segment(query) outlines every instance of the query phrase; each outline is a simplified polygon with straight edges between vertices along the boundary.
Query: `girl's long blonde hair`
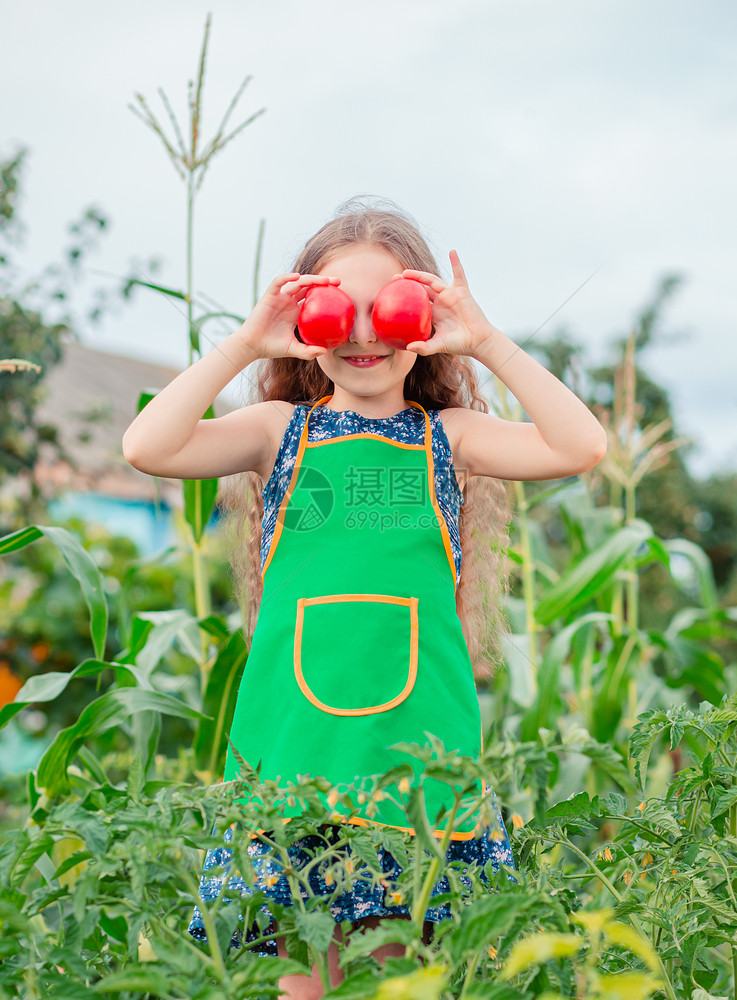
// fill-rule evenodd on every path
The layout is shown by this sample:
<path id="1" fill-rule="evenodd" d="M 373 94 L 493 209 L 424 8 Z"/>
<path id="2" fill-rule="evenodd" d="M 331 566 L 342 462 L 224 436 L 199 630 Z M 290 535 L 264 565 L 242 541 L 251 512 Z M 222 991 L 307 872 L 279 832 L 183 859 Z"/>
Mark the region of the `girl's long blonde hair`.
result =
<path id="1" fill-rule="evenodd" d="M 456 606 L 477 679 L 490 676 L 500 661 L 500 636 L 503 626 L 502 600 L 506 589 L 506 554 L 509 514 L 506 490 L 500 480 L 475 476 L 466 484 L 459 522 L 462 556 L 461 574 L 456 593 Z M 315 273 L 343 247 L 361 244 L 385 248 L 405 267 L 439 274 L 437 262 L 413 220 L 395 207 L 368 207 L 353 198 L 338 209 L 338 213 L 307 242 L 290 270 L 304 274 Z M 255 628 L 262 591 L 260 552 L 264 481 L 254 472 L 231 477 L 221 496 L 220 507 L 229 512 L 229 546 L 236 593 L 242 610 L 248 642 Z M 419 355 L 405 380 L 404 397 L 421 404 L 426 410 L 462 407 L 489 412 L 471 362 L 467 357 L 440 354 L 424 357 Z M 260 360 L 251 402 L 274 400 L 310 404 L 333 392 L 333 384 L 315 360 L 277 358 Z"/>

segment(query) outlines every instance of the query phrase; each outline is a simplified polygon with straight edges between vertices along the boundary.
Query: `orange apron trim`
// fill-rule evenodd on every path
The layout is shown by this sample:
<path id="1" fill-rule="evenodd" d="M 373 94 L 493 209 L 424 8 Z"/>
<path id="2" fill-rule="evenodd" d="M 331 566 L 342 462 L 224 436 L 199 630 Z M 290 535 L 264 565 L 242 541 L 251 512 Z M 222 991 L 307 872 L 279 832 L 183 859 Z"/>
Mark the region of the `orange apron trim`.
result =
<path id="1" fill-rule="evenodd" d="M 294 665 L 296 680 L 303 694 L 313 705 L 322 711 L 336 716 L 362 716 L 376 714 L 391 710 L 406 700 L 414 687 L 417 677 L 418 655 L 418 599 L 383 595 L 348 594 L 298 599 L 294 652 Z M 304 617 L 304 609 L 308 606 L 342 602 L 357 602 L 388 603 L 408 607 L 410 612 L 410 648 L 407 681 L 402 691 L 394 698 L 380 705 L 349 709 L 329 706 L 317 698 L 304 677 L 301 658 Z"/>

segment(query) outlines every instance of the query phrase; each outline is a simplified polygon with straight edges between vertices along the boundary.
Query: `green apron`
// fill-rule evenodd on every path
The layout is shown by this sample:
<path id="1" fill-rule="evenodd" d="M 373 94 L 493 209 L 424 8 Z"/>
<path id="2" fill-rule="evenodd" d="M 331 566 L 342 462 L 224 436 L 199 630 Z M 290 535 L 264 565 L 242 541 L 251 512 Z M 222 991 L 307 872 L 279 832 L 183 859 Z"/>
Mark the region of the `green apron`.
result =
<path id="1" fill-rule="evenodd" d="M 257 624 L 240 686 L 230 737 L 239 754 L 255 768 L 261 761 L 261 779 L 296 780 L 297 775 L 325 776 L 334 786 L 359 781 L 363 777 L 384 773 L 399 763 L 410 763 L 416 772 L 423 766 L 414 757 L 390 747 L 398 742 L 428 743 L 427 732 L 441 739 L 447 749 L 476 757 L 481 749 L 481 721 L 471 662 L 455 607 L 456 571 L 447 526 L 436 500 L 430 418 L 419 404 L 407 401 L 425 414 L 424 444 L 405 444 L 372 432 L 308 442 L 309 410 L 301 436 L 292 476 L 281 507 L 263 571 L 263 592 Z M 405 814 L 390 801 L 367 802 L 354 822 L 374 822 L 407 829 Z M 452 803 L 452 789 L 441 780 L 424 780 L 429 822 Z M 229 747 L 224 780 L 236 778 L 239 764 Z M 477 822 L 470 820 L 453 834 L 455 840 L 473 837 Z"/>

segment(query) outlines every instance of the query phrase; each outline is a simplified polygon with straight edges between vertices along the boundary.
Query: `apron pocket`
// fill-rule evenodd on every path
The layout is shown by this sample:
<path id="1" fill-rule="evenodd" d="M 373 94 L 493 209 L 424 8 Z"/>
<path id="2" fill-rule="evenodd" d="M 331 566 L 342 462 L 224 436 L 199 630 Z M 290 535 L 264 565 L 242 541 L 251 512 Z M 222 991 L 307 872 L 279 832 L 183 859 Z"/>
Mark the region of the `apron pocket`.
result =
<path id="1" fill-rule="evenodd" d="M 298 599 L 294 652 L 294 669 L 297 682 L 304 696 L 318 709 L 333 715 L 356 716 L 375 714 L 393 709 L 406 700 L 416 683 L 418 654 L 418 599 L 374 594 L 340 594 Z"/>

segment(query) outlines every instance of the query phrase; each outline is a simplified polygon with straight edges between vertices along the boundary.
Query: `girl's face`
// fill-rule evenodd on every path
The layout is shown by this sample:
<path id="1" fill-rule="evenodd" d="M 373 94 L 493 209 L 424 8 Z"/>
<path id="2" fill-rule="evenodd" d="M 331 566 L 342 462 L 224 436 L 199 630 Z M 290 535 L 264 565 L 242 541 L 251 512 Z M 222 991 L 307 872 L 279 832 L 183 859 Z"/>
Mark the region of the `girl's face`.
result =
<path id="1" fill-rule="evenodd" d="M 362 244 L 355 244 L 341 249 L 324 263 L 317 273 L 340 278 L 340 288 L 348 294 L 355 304 L 356 311 L 354 325 L 349 338 L 346 342 L 318 357 L 317 362 L 323 371 L 334 383 L 336 401 L 347 407 L 346 395 L 378 397 L 386 394 L 388 403 L 403 403 L 403 389 L 405 377 L 414 365 L 417 355 L 410 351 L 393 349 L 378 339 L 372 327 L 371 314 L 374 301 L 381 288 L 405 268 L 390 252 L 381 247 Z"/>

